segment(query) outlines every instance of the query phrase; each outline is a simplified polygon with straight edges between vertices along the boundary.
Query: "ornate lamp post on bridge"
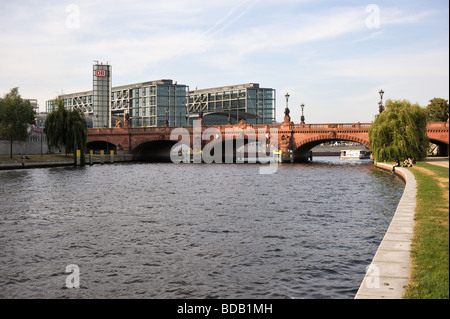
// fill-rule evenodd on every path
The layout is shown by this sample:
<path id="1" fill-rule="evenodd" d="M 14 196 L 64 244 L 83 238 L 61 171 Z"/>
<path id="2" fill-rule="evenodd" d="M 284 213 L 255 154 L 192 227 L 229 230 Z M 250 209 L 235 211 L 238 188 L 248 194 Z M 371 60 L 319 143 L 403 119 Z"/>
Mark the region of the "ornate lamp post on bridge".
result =
<path id="1" fill-rule="evenodd" d="M 384 107 L 382 102 L 384 91 L 382 89 L 379 91 L 380 97 L 379 107 L 379 111 L 380 115 L 384 110 Z"/>
<path id="2" fill-rule="evenodd" d="M 290 111 L 288 107 L 288 100 L 290 96 L 289 93 L 286 93 L 285 95 L 286 101 L 285 116 L 289 116 Z"/>
<path id="3" fill-rule="evenodd" d="M 302 102 L 301 107 L 302 112 L 301 119 L 301 124 L 305 124 L 305 118 L 303 113 L 304 109 L 304 105 L 305 106 Z"/>

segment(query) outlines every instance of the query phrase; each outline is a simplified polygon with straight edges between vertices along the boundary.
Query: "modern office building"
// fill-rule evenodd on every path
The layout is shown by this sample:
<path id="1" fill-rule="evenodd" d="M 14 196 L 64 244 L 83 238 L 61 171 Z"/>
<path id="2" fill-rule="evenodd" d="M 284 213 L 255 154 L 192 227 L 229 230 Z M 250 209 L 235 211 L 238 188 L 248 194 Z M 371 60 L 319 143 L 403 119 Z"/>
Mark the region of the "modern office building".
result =
<path id="1" fill-rule="evenodd" d="M 153 126 L 183 126 L 187 124 L 186 113 L 188 87 L 185 85 L 181 85 L 172 80 L 157 80 L 127 85 L 112 87 L 108 104 L 110 105 L 111 121 L 107 127 L 113 127 L 117 125 L 118 121 L 122 122 L 127 114 L 132 127 Z M 86 116 L 94 119 L 94 127 L 105 127 L 107 115 L 108 111 L 104 104 L 106 100 L 103 83 L 100 83 L 102 87 L 98 90 L 97 101 L 104 103 L 95 108 L 96 96 L 93 91 L 87 91 L 69 94 L 60 95 L 67 109 L 79 108 L 82 109 Z M 46 102 L 46 108 L 47 112 L 51 112 L 54 108 L 54 99 Z M 94 89 L 96 84 L 95 79 L 95 68 L 94 71 Z"/>
<path id="2" fill-rule="evenodd" d="M 93 128 L 107 128 L 121 126 L 127 118 L 131 127 L 180 126 L 192 125 L 193 120 L 202 115 L 206 125 L 217 125 L 234 124 L 243 118 L 250 124 L 272 124 L 275 120 L 275 102 L 276 98 L 274 89 L 268 88 L 260 88 L 259 84 L 252 83 L 189 91 L 189 87 L 168 79 L 112 87 L 112 65 L 96 62 L 93 66 L 93 90 L 69 94 L 62 94 L 57 98 L 62 98 L 67 109 L 81 109 Z M 55 109 L 55 100 L 46 101 L 46 112 L 49 113 Z"/>
<path id="3" fill-rule="evenodd" d="M 276 107 L 276 90 L 269 88 L 260 88 L 259 84 L 255 83 L 227 86 L 205 89 L 189 91 L 188 117 L 190 123 L 199 116 L 201 111 L 206 125 L 221 125 L 229 123 L 234 124 L 244 118 L 248 124 L 274 124 L 276 115 L 275 113 Z"/>

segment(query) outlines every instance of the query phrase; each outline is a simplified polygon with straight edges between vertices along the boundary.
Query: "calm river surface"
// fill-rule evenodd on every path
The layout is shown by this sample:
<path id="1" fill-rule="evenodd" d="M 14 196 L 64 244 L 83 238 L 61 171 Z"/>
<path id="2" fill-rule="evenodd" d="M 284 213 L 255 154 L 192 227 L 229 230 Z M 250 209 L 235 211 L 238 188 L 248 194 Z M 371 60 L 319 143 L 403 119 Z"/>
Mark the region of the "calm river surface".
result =
<path id="1" fill-rule="evenodd" d="M 125 164 L 0 171 L 0 298 L 353 298 L 394 213 L 404 189 L 404 183 L 392 174 L 375 169 L 372 163 L 364 161 L 342 161 L 333 157 L 321 157 L 308 164 L 281 164 L 274 175 L 259 175 L 259 164 Z M 66 288 L 66 267 L 70 263 L 79 267 L 80 289 Z"/>

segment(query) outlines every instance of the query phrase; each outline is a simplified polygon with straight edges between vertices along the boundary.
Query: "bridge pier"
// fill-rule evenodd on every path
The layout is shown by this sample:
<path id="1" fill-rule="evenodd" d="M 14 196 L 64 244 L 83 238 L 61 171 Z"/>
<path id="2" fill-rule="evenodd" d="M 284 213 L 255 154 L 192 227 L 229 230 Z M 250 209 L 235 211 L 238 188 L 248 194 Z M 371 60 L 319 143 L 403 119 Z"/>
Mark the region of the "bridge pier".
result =
<path id="1" fill-rule="evenodd" d="M 293 155 L 292 150 L 288 149 L 289 150 L 282 151 L 281 158 L 281 162 L 284 163 L 292 163 L 294 159 L 293 160 Z"/>

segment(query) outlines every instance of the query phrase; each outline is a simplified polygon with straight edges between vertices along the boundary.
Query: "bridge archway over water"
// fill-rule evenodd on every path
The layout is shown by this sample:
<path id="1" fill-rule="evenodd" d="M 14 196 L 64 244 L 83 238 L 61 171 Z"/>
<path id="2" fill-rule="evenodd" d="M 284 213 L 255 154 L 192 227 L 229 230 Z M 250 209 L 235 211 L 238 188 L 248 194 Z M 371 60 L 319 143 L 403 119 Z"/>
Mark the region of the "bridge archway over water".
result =
<path id="1" fill-rule="evenodd" d="M 133 160 L 147 162 L 171 162 L 170 154 L 172 147 L 178 142 L 171 140 L 157 140 L 151 141 L 141 143 L 137 147 L 132 150 Z"/>
<path id="2" fill-rule="evenodd" d="M 361 138 L 345 135 L 341 135 L 331 134 L 329 135 L 315 136 L 310 139 L 304 140 L 296 146 L 296 147 L 293 151 L 293 158 L 294 162 L 306 162 L 310 156 L 310 151 L 315 147 L 323 143 L 331 142 L 344 141 L 355 142 L 365 146 L 370 150 L 369 142 Z"/>
<path id="3" fill-rule="evenodd" d="M 233 137 L 233 139 L 226 140 L 224 139 L 216 142 L 214 141 L 210 142 L 204 147 L 203 151 L 205 155 L 214 158 L 214 163 L 232 163 L 255 162 L 258 155 L 258 149 L 256 137 L 254 138 L 248 138 L 247 136 L 243 138 L 239 138 Z M 216 156 L 215 151 L 219 151 L 219 155 Z"/>
<path id="4" fill-rule="evenodd" d="M 94 152 L 94 154 L 99 154 L 102 149 L 107 155 L 112 149 L 116 154 L 117 152 L 117 147 L 115 144 L 105 141 L 101 140 L 97 140 L 95 141 L 91 141 L 87 143 L 87 149 L 89 153 L 89 150 L 93 150 Z"/>
<path id="5" fill-rule="evenodd" d="M 204 155 L 208 154 L 210 162 L 219 163 L 234 163 L 241 162 L 248 154 L 246 151 L 251 143 L 256 143 L 256 140 L 247 138 L 239 139 L 234 138 L 229 140 L 211 141 L 202 145 L 202 151 Z M 176 156 L 182 145 L 184 151 L 192 150 L 191 146 L 185 144 L 177 145 L 178 141 L 172 140 L 156 140 L 142 143 L 132 150 L 133 160 L 145 162 L 172 162 L 171 153 Z M 255 150 L 248 153 L 253 157 L 257 158 L 256 145 L 251 145 Z M 214 153 L 218 151 L 218 155 Z"/>

